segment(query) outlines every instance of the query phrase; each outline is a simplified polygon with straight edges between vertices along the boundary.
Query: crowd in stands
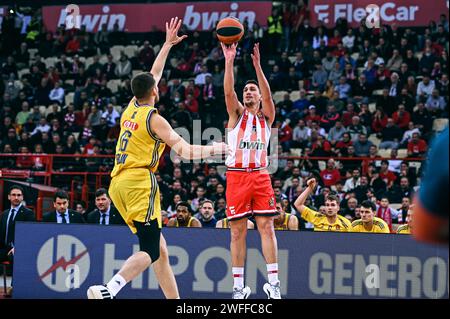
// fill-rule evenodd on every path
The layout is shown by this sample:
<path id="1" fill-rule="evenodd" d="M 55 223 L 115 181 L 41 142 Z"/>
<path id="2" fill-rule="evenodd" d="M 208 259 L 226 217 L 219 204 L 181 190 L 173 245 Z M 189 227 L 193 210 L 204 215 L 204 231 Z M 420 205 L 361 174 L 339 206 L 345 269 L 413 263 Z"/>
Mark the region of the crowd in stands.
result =
<path id="1" fill-rule="evenodd" d="M 240 96 L 245 82 L 255 77 L 250 55 L 254 42 L 260 42 L 264 67 L 276 104 L 276 119 L 274 125 L 278 130 L 280 144 L 277 150 L 279 156 L 301 155 L 303 159 L 280 159 L 277 172 L 273 176 L 273 185 L 276 195 L 286 201 L 289 213 L 297 214 L 292 204 L 305 186 L 306 180 L 312 176 L 317 178 L 319 186 L 307 205 L 320 211 L 327 194 L 334 191 L 341 199 L 341 215 L 354 219 L 358 217 L 357 204 L 368 199 L 377 203 L 380 216 L 391 216 L 389 222 L 403 223 L 422 170 L 411 164 L 410 158 L 423 158 L 435 133 L 435 123 L 448 118 L 448 38 L 449 26 L 446 14 L 423 28 L 402 28 L 394 25 L 369 30 L 364 23 L 352 29 L 347 21 L 340 17 L 333 28 L 311 26 L 307 5 L 300 0 L 298 4 L 286 3 L 273 9 L 266 28 L 244 22 L 246 33 L 239 45 L 236 60 L 236 91 Z M 107 30 L 105 25 L 96 34 L 87 32 L 85 28 L 67 30 L 61 25 L 55 33 L 46 30 L 42 23 L 41 13 L 37 9 L 24 35 L 17 16 L 7 15 L 2 19 L 0 38 L 0 153 L 21 153 L 22 157 L 0 157 L 0 167 L 43 170 L 44 166 L 39 154 L 71 154 L 72 158 L 54 158 L 53 169 L 62 172 L 110 172 L 114 164 L 114 158 L 94 155 L 113 155 L 120 128 L 120 114 L 133 96 L 129 85 L 134 72 L 149 71 L 165 36 L 161 30 L 155 30 L 136 40 L 116 24 L 113 30 Z M 227 117 L 223 94 L 224 62 L 221 48 L 214 32 L 189 31 L 183 26 L 181 32 L 189 37 L 172 51 L 164 75 L 159 84 L 159 112 L 175 127 L 185 127 L 192 132 L 193 120 L 200 119 L 203 128 L 216 127 L 224 133 Z M 207 199 L 213 201 L 217 220 L 225 216 L 225 174 L 215 165 L 172 162 L 166 149 L 157 176 L 161 192 L 163 209 L 168 218 L 175 216 L 177 203 L 188 201 L 193 214 L 198 213 L 200 205 Z M 309 157 L 326 157 L 326 167 Z M 56 186 L 64 187 L 66 180 L 55 178 Z M 398 211 L 388 207 L 390 203 L 402 204 Z M 311 227 L 304 221 L 300 221 L 300 229 Z"/>

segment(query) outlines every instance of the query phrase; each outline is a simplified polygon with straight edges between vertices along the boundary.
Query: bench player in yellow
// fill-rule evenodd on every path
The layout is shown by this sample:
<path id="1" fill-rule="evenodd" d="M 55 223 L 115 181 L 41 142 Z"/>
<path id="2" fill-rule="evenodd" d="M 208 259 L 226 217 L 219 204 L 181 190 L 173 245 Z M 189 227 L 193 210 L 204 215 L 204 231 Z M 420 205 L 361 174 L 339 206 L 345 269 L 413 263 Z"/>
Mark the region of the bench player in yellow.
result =
<path id="1" fill-rule="evenodd" d="M 154 173 L 157 169 L 160 157 L 166 144 L 182 157 L 188 159 L 199 159 L 221 154 L 227 152 L 227 146 L 223 143 L 217 143 L 210 146 L 190 145 L 175 132 L 164 118 L 158 114 L 155 104 L 159 100 L 158 89 L 158 84 L 162 76 L 164 66 L 171 47 L 182 41 L 186 36 L 178 37 L 178 31 L 183 20 L 176 18 L 172 18 L 170 23 L 166 23 L 166 39 L 152 67 L 152 71 L 138 74 L 132 79 L 131 86 L 134 96 L 122 115 L 120 136 L 116 148 L 116 158 L 109 190 L 110 197 L 133 233 L 138 235 L 140 250 L 128 258 L 118 273 L 105 285 L 90 286 L 87 293 L 89 299 L 112 299 L 123 287 L 153 264 L 156 277 L 166 298 L 174 299 L 179 297 L 177 285 L 169 261 L 166 243 L 161 233 L 162 222 L 159 191 L 157 181 Z"/>
<path id="2" fill-rule="evenodd" d="M 413 219 L 413 211 L 414 205 L 410 205 L 409 209 L 407 213 L 406 220 L 407 223 L 399 226 L 397 230 L 397 234 L 411 234 Z"/>
<path id="3" fill-rule="evenodd" d="M 176 206 L 176 216 L 170 219 L 167 225 L 167 227 L 189 227 L 187 228 L 193 227 L 197 227 L 201 228 L 202 226 L 201 222 L 196 218 L 192 216 L 192 210 L 190 205 L 186 202 L 179 202 Z"/>
<path id="4" fill-rule="evenodd" d="M 277 230 L 298 230 L 299 228 L 299 224 L 298 219 L 296 216 L 286 212 L 287 207 L 284 205 L 282 200 L 278 197 L 276 197 L 276 209 L 280 214 L 274 217 L 274 229 Z"/>
<path id="5" fill-rule="evenodd" d="M 313 178 L 307 181 L 307 187 L 297 199 L 294 204 L 296 208 L 301 214 L 302 218 L 314 225 L 314 231 L 326 231 L 347 232 L 351 232 L 352 230 L 351 222 L 344 217 L 338 214 L 340 208 L 339 203 L 339 197 L 335 195 L 328 195 L 325 201 L 326 211 L 324 215 L 305 206 L 304 204 L 309 195 L 313 192 L 317 184 L 316 180 Z"/>
<path id="6" fill-rule="evenodd" d="M 361 219 L 355 220 L 352 225 L 353 232 L 376 233 L 390 233 L 389 227 L 387 223 L 381 218 L 375 217 L 376 211 L 376 206 L 371 200 L 366 200 L 361 203 L 360 208 L 360 213 Z"/>

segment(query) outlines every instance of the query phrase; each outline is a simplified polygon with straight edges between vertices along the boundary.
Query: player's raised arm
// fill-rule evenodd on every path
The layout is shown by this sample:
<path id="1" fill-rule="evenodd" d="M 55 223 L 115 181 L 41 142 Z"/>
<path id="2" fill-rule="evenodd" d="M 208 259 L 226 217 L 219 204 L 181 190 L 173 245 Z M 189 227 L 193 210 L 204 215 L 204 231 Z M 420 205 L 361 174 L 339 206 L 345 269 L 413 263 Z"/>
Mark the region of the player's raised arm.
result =
<path id="1" fill-rule="evenodd" d="M 270 125 L 271 126 L 275 118 L 275 106 L 272 97 L 269 84 L 263 72 L 260 62 L 260 58 L 259 43 L 255 43 L 253 50 L 253 54 L 251 54 L 253 65 L 255 69 L 259 86 L 261 92 L 262 102 L 262 109 L 263 113 L 267 118 Z"/>
<path id="2" fill-rule="evenodd" d="M 214 143 L 210 146 L 192 145 L 186 142 L 180 135 L 175 132 L 165 118 L 158 114 L 155 114 L 150 117 L 150 129 L 161 139 L 174 150 L 177 154 L 186 159 L 198 159 L 211 157 L 217 155 L 225 154 L 230 151 L 226 143 Z"/>
<path id="3" fill-rule="evenodd" d="M 294 204 L 295 207 L 301 214 L 305 208 L 304 204 L 309 195 L 310 195 L 315 188 L 316 186 L 316 181 L 313 177 L 313 179 L 309 179 L 307 182 L 308 187 L 306 188 L 296 200 Z"/>
<path id="4" fill-rule="evenodd" d="M 224 87 L 224 92 L 227 111 L 230 117 L 238 116 L 243 112 L 244 108 L 237 98 L 237 95 L 234 89 L 235 82 L 234 79 L 234 61 L 236 54 L 237 43 L 228 46 L 221 42 L 221 47 L 222 47 L 225 59 Z"/>
<path id="5" fill-rule="evenodd" d="M 162 76 L 163 71 L 169 52 L 173 45 L 177 44 L 187 37 L 188 35 L 178 36 L 179 27 L 180 29 L 183 20 L 176 17 L 171 19 L 170 23 L 166 23 L 166 39 L 155 60 L 150 72 L 153 76 L 155 80 L 157 86 Z"/>

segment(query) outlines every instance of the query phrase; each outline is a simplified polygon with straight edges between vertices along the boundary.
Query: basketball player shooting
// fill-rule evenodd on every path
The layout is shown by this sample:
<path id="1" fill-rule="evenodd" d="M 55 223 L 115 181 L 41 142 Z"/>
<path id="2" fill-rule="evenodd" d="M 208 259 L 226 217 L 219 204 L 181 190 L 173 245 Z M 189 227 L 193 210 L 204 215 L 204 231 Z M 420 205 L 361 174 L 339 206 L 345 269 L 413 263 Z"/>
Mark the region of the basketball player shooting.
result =
<path id="1" fill-rule="evenodd" d="M 172 148 L 177 154 L 186 159 L 199 159 L 227 153 L 227 146 L 223 143 L 216 143 L 211 146 L 190 145 L 174 131 L 170 125 L 163 117 L 159 115 L 155 106 L 159 99 L 158 86 L 170 49 L 186 37 L 177 35 L 182 22 L 177 18 L 172 18 L 170 23 L 166 23 L 166 39 L 152 67 L 151 71 L 138 74 L 131 80 L 131 88 L 134 96 L 121 116 L 121 126 L 120 137 L 116 147 L 116 159 L 114 168 L 111 174 L 112 178 L 109 190 L 110 196 L 122 216 L 131 230 L 139 238 L 139 251 L 127 259 L 117 274 L 105 285 L 96 285 L 89 288 L 87 294 L 89 299 L 112 299 L 123 287 L 153 264 L 156 277 L 166 298 L 171 299 L 180 298 L 174 275 L 170 266 L 166 242 L 161 232 L 162 223 L 159 191 L 157 181 L 154 173 L 158 167 L 159 159 L 163 152 L 166 144 Z"/>
<path id="2" fill-rule="evenodd" d="M 243 104 L 238 99 L 234 87 L 234 79 L 233 70 L 236 53 L 237 42 L 228 46 L 221 42 L 225 60 L 224 91 L 227 110 L 229 117 L 227 133 L 227 142 L 229 146 L 231 155 L 227 156 L 226 162 L 227 170 L 226 176 L 227 184 L 226 196 L 227 204 L 227 217 L 229 221 L 231 230 L 231 245 L 232 270 L 234 281 L 232 299 L 247 299 L 251 292 L 250 288 L 244 285 L 244 267 L 246 255 L 247 218 L 254 215 L 261 240 L 263 254 L 267 263 L 268 281 L 263 288 L 269 299 L 281 299 L 280 284 L 278 277 L 277 248 L 277 242 L 274 229 L 274 216 L 278 215 L 275 205 L 275 197 L 267 167 L 268 163 L 267 150 L 270 137 L 271 127 L 275 117 L 275 107 L 273 102 L 269 85 L 260 65 L 260 57 L 259 44 L 255 44 L 251 57 L 256 71 L 257 81 L 251 80 L 246 83 L 243 93 Z"/>

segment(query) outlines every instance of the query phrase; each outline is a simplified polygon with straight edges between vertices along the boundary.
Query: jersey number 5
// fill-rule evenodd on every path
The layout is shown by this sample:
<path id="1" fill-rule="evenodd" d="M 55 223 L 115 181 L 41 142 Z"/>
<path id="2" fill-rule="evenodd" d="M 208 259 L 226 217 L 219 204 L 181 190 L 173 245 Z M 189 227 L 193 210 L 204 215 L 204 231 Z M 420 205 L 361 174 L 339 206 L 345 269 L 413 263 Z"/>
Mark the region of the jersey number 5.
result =
<path id="1" fill-rule="evenodd" d="M 125 152 L 128 145 L 129 140 L 132 136 L 132 135 L 131 131 L 127 130 L 121 135 L 120 140 L 120 146 L 119 151 L 121 152 Z"/>

